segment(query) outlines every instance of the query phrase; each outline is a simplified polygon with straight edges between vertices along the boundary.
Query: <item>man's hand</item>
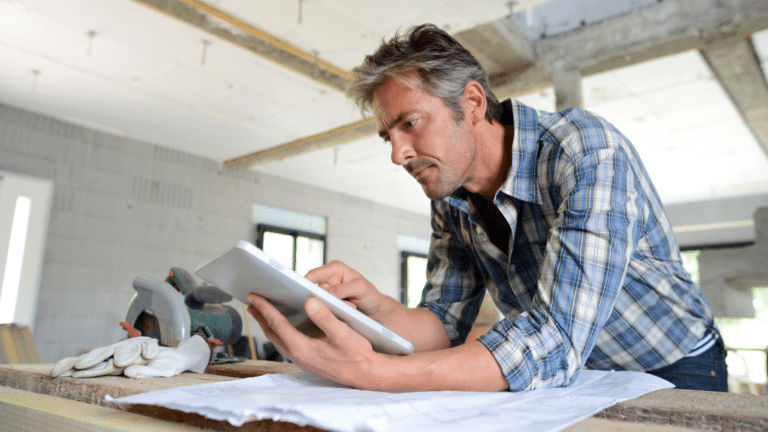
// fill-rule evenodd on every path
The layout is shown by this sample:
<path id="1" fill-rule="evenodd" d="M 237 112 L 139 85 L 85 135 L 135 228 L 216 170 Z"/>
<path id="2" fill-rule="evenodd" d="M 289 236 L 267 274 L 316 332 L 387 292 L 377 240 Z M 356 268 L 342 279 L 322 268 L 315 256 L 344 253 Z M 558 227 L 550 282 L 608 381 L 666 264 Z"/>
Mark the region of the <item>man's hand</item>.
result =
<path id="1" fill-rule="evenodd" d="M 305 309 L 309 317 L 325 335 L 320 338 L 311 338 L 300 332 L 272 305 L 261 296 L 253 294 L 248 298 L 252 304 L 248 310 L 258 322 L 265 334 L 280 353 L 302 369 L 330 379 L 343 384 L 359 388 L 371 388 L 372 382 L 366 383 L 365 373 L 382 355 L 373 351 L 370 342 L 332 314 L 328 308 L 315 298 L 308 299 L 305 304 Z"/>
<path id="2" fill-rule="evenodd" d="M 281 354 L 305 370 L 347 385 L 359 388 L 381 388 L 371 381 L 376 377 L 365 374 L 376 369 L 371 365 L 387 356 L 375 352 L 370 342 L 339 319 L 323 304 L 319 300 L 312 298 L 307 300 L 304 306 L 308 316 L 325 335 L 320 338 L 311 338 L 300 332 L 271 304 L 263 297 L 252 294 L 249 298 L 252 304 L 248 309 L 261 326 L 265 334 Z M 310 271 L 305 277 L 375 320 L 387 325 L 389 309 L 386 302 L 393 299 L 381 294 L 371 283 L 358 273 L 339 261 L 334 261 L 324 266 Z"/>
<path id="3" fill-rule="evenodd" d="M 326 265 L 309 271 L 305 277 L 338 298 L 344 300 L 378 322 L 386 321 L 386 310 L 382 310 L 385 302 L 385 297 L 365 278 L 361 274 L 339 261 L 332 261 Z"/>
<path id="4" fill-rule="evenodd" d="M 502 390 L 508 388 L 497 362 L 485 346 L 476 341 L 452 348 L 446 329 L 434 313 L 424 308 L 409 309 L 390 297 L 383 295 L 368 281 L 357 272 L 337 261 L 309 272 L 306 277 L 413 343 L 417 352 L 407 356 L 388 355 L 375 352 L 369 341 L 333 315 L 331 311 L 317 299 L 309 298 L 304 306 L 309 317 L 325 334 L 320 338 L 312 338 L 300 332 L 271 304 L 263 297 L 253 294 L 249 298 L 252 304 L 248 309 L 280 353 L 291 360 L 302 369 L 355 388 L 382 391 L 464 390 L 471 391 Z"/>

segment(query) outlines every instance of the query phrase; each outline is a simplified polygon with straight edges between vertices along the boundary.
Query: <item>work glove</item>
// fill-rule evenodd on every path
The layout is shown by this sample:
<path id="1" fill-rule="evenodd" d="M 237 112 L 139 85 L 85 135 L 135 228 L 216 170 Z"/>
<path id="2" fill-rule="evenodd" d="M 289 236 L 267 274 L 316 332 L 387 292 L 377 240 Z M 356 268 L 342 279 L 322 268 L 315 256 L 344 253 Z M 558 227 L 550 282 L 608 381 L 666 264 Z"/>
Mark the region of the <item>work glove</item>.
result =
<path id="1" fill-rule="evenodd" d="M 118 367 L 114 365 L 114 360 L 110 358 L 89 368 L 79 370 L 73 368 L 57 376 L 70 376 L 74 378 L 85 378 L 101 376 L 120 375 L 125 367 Z"/>
<path id="2" fill-rule="evenodd" d="M 212 348 L 208 341 L 199 334 L 183 341 L 175 348 L 160 347 L 160 352 L 145 365 L 133 365 L 126 367 L 123 373 L 126 377 L 137 378 L 170 377 L 186 371 L 190 371 L 198 373 L 203 373 L 210 362 L 212 355 Z"/>
<path id="3" fill-rule="evenodd" d="M 95 349 L 81 356 L 65 358 L 56 363 L 51 373 L 52 377 L 65 376 L 71 376 L 77 378 L 110 375 L 119 375 L 126 366 L 146 364 L 151 359 L 157 356 L 160 348 L 156 339 L 142 336 L 124 340 L 106 347 Z"/>

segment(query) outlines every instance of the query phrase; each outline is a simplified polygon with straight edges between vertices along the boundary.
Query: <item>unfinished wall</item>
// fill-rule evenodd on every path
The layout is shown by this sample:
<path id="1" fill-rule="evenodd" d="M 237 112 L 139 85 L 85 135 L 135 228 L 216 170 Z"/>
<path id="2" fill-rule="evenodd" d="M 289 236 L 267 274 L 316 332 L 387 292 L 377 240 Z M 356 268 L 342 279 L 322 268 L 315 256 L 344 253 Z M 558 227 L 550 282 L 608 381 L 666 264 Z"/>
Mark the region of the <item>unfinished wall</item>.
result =
<path id="1" fill-rule="evenodd" d="M 762 207 L 755 212 L 755 241 L 753 245 L 729 248 L 702 250 L 698 258 L 700 269 L 701 287 L 708 296 L 715 316 L 754 318 L 753 297 L 752 288 L 768 286 L 768 269 L 766 265 L 768 261 L 768 207 Z"/>
<path id="2" fill-rule="evenodd" d="M 250 171 L 224 171 L 212 160 L 149 144 L 92 130 L 0 104 L 0 170 L 51 179 L 55 184 L 39 297 L 34 339 L 42 362 L 52 362 L 64 356 L 75 355 L 87 348 L 103 346 L 121 339 L 126 333 L 117 325 L 125 316 L 129 300 L 133 295 L 132 280 L 140 272 L 163 280 L 171 265 L 191 269 L 227 249 L 240 239 L 253 240 L 254 228 L 250 218 L 252 202 L 328 216 L 328 259 L 340 259 L 360 271 L 383 291 L 398 298 L 400 279 L 400 256 L 397 246 L 397 234 L 429 237 L 429 218 L 356 198 Z"/>

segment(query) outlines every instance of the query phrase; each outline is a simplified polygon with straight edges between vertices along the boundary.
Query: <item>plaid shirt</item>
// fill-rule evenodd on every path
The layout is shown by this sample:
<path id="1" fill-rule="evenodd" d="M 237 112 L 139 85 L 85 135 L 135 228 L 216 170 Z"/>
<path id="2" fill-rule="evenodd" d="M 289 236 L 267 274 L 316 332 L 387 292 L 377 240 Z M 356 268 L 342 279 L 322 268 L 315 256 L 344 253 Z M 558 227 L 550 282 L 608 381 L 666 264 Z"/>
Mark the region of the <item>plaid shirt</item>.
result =
<path id="1" fill-rule="evenodd" d="M 504 102 L 503 124 L 514 125 L 511 168 L 507 180 L 493 200 L 510 226 L 509 254 L 493 245 L 479 221 L 479 215 L 463 187 L 446 199 L 431 202 L 433 232 L 428 263 L 428 282 L 423 292 L 422 305 L 435 313 L 446 326 L 453 346 L 464 343 L 478 312 L 486 290 L 505 317 L 479 339 L 493 353 L 513 391 L 568 385 L 584 365 L 592 369 L 648 371 L 668 365 L 687 355 L 714 324 L 706 297 L 684 270 L 669 220 L 648 175 L 631 143 L 607 121 L 583 110 L 571 109 L 555 114 L 537 111 L 514 100 Z"/>

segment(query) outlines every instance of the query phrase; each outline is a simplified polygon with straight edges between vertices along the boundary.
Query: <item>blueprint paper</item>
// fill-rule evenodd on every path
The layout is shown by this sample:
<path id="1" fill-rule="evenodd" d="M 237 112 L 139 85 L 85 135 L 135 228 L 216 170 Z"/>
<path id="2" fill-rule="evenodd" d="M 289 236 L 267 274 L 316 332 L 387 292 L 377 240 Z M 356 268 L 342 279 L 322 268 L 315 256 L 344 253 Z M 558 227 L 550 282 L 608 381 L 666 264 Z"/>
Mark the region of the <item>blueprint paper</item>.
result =
<path id="1" fill-rule="evenodd" d="M 582 370 L 573 384 L 567 387 L 514 393 L 508 392 L 489 393 L 444 391 L 440 392 L 386 393 L 352 389 L 303 371 L 279 374 L 144 393 L 115 399 L 107 396 L 108 402 L 155 405 L 186 412 L 193 412 L 215 420 L 225 420 L 236 427 L 253 420 L 269 419 L 341 432 L 432 431 L 447 432 L 472 430 L 499 431 L 522 430 L 536 432 L 560 431 L 617 403 L 637 397 L 652 391 L 674 387 L 671 383 L 652 375 L 638 372 L 613 372 Z"/>

